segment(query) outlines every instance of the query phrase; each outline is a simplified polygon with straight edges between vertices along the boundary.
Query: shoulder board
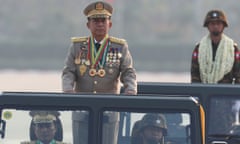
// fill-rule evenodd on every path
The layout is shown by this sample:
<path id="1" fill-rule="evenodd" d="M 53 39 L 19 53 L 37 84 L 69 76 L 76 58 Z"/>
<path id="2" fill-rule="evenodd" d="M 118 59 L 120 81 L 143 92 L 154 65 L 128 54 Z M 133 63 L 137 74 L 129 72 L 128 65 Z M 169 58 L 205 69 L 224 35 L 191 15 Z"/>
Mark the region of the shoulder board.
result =
<path id="1" fill-rule="evenodd" d="M 122 45 L 126 43 L 126 40 L 124 39 L 122 39 L 114 37 L 110 37 L 110 41 L 115 43 L 122 44 Z"/>
<path id="2" fill-rule="evenodd" d="M 88 37 L 72 37 L 71 40 L 73 42 L 82 42 L 87 41 Z"/>

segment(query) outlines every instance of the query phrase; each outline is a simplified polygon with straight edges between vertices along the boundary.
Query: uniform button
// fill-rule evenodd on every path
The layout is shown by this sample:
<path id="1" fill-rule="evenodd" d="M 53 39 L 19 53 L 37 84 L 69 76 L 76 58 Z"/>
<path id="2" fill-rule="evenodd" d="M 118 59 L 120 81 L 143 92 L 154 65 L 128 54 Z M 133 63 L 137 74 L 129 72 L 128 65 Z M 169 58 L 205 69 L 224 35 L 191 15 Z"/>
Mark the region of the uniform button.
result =
<path id="1" fill-rule="evenodd" d="M 94 91 L 92 92 L 95 94 L 98 92 Z"/>
<path id="2" fill-rule="evenodd" d="M 94 84 L 97 84 L 99 82 L 95 81 L 94 80 Z"/>

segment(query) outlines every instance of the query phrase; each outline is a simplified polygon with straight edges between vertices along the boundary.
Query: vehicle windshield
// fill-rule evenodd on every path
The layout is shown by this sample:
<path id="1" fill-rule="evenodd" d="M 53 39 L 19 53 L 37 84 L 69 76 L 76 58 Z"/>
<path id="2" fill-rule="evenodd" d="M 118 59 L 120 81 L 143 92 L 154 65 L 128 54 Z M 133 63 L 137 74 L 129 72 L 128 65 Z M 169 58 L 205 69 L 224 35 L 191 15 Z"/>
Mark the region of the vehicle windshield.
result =
<path id="1" fill-rule="evenodd" d="M 231 135 L 240 136 L 240 123 L 239 119 L 240 115 L 239 113 L 240 109 L 240 97 L 238 96 L 212 96 L 210 100 L 210 105 L 209 103 L 210 109 L 208 118 L 209 123 L 208 125 L 208 129 L 209 135 Z"/>
<path id="2" fill-rule="evenodd" d="M 87 125 L 87 131 L 92 132 L 88 129 L 91 129 L 93 125 L 91 119 L 91 112 L 86 110 L 81 110 L 75 111 L 69 110 L 49 111 L 36 110 L 32 111 L 28 110 L 2 109 L 2 120 L 6 122 L 5 129 L 4 138 L 0 138 L 0 144 L 18 144 L 22 142 L 36 141 L 38 137 L 45 137 L 47 140 L 48 135 L 51 135 L 51 130 L 54 131 L 54 139 L 57 141 L 67 142 L 65 143 L 73 144 L 73 132 L 72 127 L 73 123 L 73 119 L 78 119 L 79 125 Z M 106 133 L 109 137 L 112 133 L 108 133 L 109 126 L 106 127 L 106 123 L 110 123 L 115 121 L 119 121 L 119 129 L 117 129 L 118 136 L 117 141 L 118 144 L 134 144 L 135 139 L 139 133 L 143 132 L 145 128 L 150 127 L 150 128 L 154 127 L 154 126 L 160 130 L 165 138 L 164 140 L 169 142 L 181 144 L 191 144 L 191 129 L 194 129 L 194 127 L 191 123 L 191 117 L 190 113 L 186 112 L 151 112 L 131 111 L 127 111 L 103 111 L 100 117 L 102 120 L 100 126 L 102 130 L 102 140 Z M 86 115 L 84 117 L 80 117 L 74 118 L 72 113 L 83 113 Z M 54 120 L 55 128 L 55 132 L 53 128 L 50 123 Z M 111 114 L 116 114 L 120 117 L 116 118 Z M 55 118 L 49 116 L 49 114 L 55 115 Z M 1 122 L 1 129 L 2 131 L 4 126 Z M 141 140 L 139 137 L 137 140 Z M 48 129 L 50 132 L 47 132 Z M 83 136 L 87 136 L 87 134 Z"/>

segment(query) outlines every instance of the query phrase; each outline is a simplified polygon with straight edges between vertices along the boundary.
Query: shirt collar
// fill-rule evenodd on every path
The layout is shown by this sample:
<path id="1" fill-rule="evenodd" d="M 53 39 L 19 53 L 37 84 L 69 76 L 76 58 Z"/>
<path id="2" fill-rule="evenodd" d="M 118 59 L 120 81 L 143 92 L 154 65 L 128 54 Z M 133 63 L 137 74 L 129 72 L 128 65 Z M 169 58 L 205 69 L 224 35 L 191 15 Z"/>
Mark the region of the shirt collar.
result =
<path id="1" fill-rule="evenodd" d="M 103 40 L 99 41 L 101 42 L 96 41 L 96 39 L 94 39 L 94 43 L 97 43 L 102 44 L 103 42 Z"/>

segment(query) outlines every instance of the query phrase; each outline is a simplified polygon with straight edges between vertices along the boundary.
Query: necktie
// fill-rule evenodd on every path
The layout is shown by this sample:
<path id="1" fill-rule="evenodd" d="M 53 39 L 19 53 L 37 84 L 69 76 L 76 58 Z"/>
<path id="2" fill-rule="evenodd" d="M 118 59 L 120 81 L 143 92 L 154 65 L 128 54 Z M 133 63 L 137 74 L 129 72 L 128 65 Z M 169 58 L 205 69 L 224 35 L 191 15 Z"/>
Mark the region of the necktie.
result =
<path id="1" fill-rule="evenodd" d="M 95 45 L 96 47 L 97 52 L 98 51 L 101 45 L 100 43 L 96 43 Z"/>

